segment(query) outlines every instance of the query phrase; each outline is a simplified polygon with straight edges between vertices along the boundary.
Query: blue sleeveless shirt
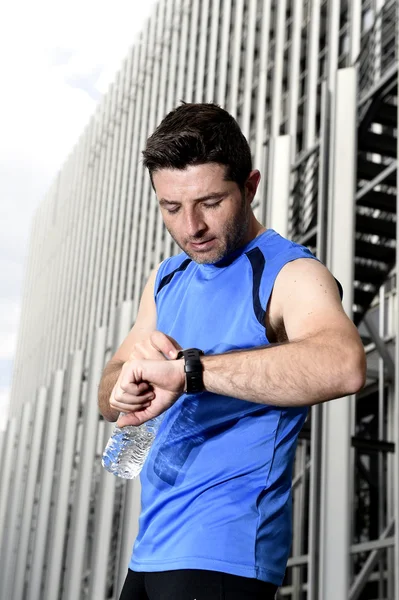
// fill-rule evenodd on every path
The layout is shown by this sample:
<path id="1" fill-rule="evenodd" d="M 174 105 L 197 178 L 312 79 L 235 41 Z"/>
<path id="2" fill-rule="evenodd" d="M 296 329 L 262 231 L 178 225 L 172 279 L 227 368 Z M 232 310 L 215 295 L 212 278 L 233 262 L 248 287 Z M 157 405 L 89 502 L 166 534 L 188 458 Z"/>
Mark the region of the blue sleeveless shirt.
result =
<path id="1" fill-rule="evenodd" d="M 141 474 L 142 506 L 138 534 L 129 568 L 136 571 L 160 571 L 182 569 L 201 569 L 217 571 L 268 581 L 277 585 L 282 584 L 291 544 L 291 480 L 297 437 L 307 415 L 307 408 L 287 408 L 258 404 L 226 396 L 204 392 L 196 395 L 182 395 L 166 413 Z M 287 240 L 272 230 L 268 230 L 217 264 L 197 264 L 183 253 L 166 260 L 160 265 L 155 284 L 158 329 L 171 336 L 184 348 L 199 347 L 208 355 L 267 345 L 265 326 L 265 313 L 276 277 L 285 264 L 299 258 L 315 258 L 307 248 Z"/>

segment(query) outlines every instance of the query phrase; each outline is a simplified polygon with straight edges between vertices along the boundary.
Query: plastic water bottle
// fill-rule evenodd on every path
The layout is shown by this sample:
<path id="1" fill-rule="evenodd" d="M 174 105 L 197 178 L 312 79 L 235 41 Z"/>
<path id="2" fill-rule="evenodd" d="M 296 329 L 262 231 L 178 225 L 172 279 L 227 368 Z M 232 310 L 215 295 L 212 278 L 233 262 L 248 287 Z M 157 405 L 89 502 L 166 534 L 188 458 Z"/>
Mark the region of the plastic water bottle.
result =
<path id="1" fill-rule="evenodd" d="M 102 457 L 102 464 L 105 469 L 111 473 L 122 478 L 128 479 L 132 479 L 138 476 L 141 471 L 164 415 L 162 414 L 157 417 L 146 422 L 139 426 L 126 426 L 122 428 L 115 427 L 114 431 L 107 444 Z"/>

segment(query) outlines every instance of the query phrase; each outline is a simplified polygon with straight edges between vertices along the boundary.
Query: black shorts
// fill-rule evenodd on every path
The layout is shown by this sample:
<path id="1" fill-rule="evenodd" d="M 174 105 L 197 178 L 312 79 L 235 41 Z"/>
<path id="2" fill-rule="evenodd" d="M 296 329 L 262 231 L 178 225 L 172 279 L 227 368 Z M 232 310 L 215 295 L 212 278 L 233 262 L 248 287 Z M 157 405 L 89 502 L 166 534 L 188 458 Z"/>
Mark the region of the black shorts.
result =
<path id="1" fill-rule="evenodd" d="M 119 600 L 273 600 L 277 589 L 275 585 L 254 579 L 213 571 L 191 569 L 157 572 L 134 572 L 129 569 Z"/>

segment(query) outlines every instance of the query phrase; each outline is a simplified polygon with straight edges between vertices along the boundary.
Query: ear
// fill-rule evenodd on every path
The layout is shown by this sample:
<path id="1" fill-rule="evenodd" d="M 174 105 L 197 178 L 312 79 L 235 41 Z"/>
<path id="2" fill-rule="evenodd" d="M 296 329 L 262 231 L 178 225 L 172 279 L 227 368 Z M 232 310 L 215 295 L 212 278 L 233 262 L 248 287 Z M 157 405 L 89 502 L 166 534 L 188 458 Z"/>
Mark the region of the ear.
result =
<path id="1" fill-rule="evenodd" d="M 255 195 L 260 181 L 261 175 L 258 170 L 252 170 L 249 175 L 246 181 L 245 186 L 246 195 L 251 204 Z"/>

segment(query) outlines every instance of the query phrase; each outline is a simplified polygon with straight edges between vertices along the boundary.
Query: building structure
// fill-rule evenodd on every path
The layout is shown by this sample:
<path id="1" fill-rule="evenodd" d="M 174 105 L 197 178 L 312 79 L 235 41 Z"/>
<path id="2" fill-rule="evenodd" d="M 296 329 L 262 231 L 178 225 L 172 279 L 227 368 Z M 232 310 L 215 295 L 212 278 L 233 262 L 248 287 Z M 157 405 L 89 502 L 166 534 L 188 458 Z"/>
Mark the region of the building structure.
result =
<path id="1" fill-rule="evenodd" d="M 279 597 L 294 600 L 399 599 L 399 483 L 398 298 L 396 282 L 397 246 L 397 137 L 398 8 L 396 0 L 160 0 L 138 39 L 36 213 L 33 221 L 8 425 L 2 438 L 3 460 L 0 501 L 1 598 L 5 600 L 116 599 L 126 571 L 136 530 L 139 505 L 139 483 L 118 480 L 101 469 L 100 456 L 113 427 L 98 416 L 96 397 L 102 368 L 133 324 L 143 284 L 154 265 L 178 250 L 164 229 L 149 180 L 139 157 L 146 139 L 167 112 L 182 100 L 217 102 L 235 115 L 250 143 L 256 168 L 264 173 L 255 208 L 258 218 L 285 235 L 309 246 L 344 285 L 344 306 L 360 330 L 368 357 L 367 387 L 356 397 L 315 407 L 300 436 L 294 475 L 294 520 L 292 555 Z"/>

